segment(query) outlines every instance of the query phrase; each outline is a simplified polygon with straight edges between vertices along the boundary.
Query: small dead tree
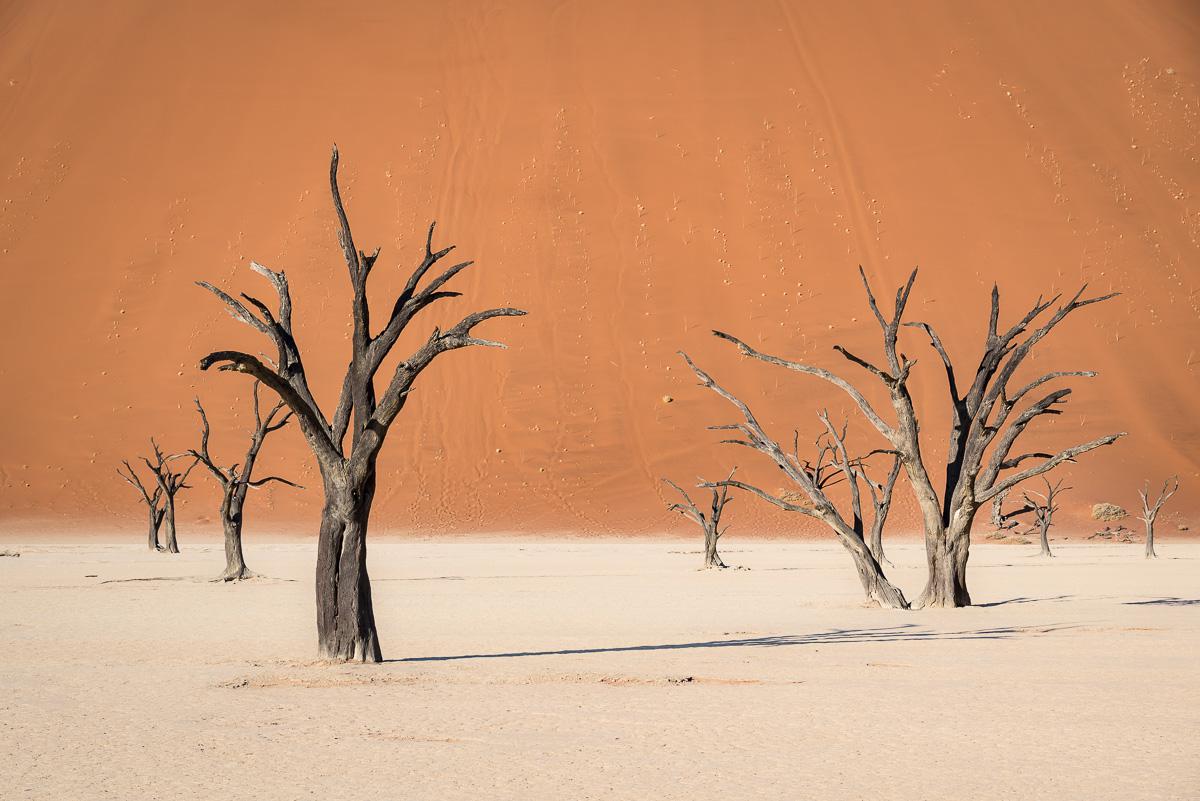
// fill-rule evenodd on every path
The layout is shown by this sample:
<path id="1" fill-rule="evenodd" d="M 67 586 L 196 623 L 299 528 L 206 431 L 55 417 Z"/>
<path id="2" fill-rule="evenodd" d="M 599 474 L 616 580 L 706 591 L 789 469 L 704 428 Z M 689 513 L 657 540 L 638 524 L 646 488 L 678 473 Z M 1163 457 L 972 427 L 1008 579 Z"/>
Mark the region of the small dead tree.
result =
<path id="1" fill-rule="evenodd" d="M 151 551 L 159 551 L 163 549 L 159 543 L 158 534 L 165 512 L 165 508 L 159 505 L 162 494 L 161 488 L 156 481 L 153 493 L 150 493 L 128 461 L 123 459 L 124 473 L 119 467 L 117 471 L 121 478 L 139 491 L 148 510 L 148 546 Z"/>
<path id="2" fill-rule="evenodd" d="M 183 489 L 192 488 L 186 482 L 190 473 L 197 463 L 194 459 L 184 471 L 176 471 L 171 468 L 171 462 L 186 456 L 186 453 L 165 455 L 152 437 L 151 441 L 154 457 L 154 463 L 144 456 L 142 460 L 153 474 L 163 499 L 163 528 L 164 538 L 163 549 L 170 553 L 179 553 L 177 538 L 175 516 L 175 496 Z"/>
<path id="3" fill-rule="evenodd" d="M 747 405 L 719 384 L 685 354 L 680 354 L 704 386 L 731 403 L 742 415 L 744 423 L 710 426 L 711 430 L 738 431 L 745 439 L 724 439 L 723 443 L 745 446 L 765 454 L 801 489 L 812 505 L 798 504 L 732 478 L 722 482 L 702 483 L 703 487 L 733 486 L 750 493 L 786 511 L 796 512 L 821 521 L 829 527 L 852 558 L 869 603 L 905 610 L 909 605 L 900 589 L 888 580 L 865 538 L 859 481 L 863 459 L 849 457 L 845 445 L 845 429 L 837 430 L 824 412 L 818 415 L 826 431 L 817 439 L 817 460 L 811 463 L 801 459 L 798 452 L 798 435 L 794 436 L 792 453 L 788 453 L 764 431 Z M 847 520 L 825 491 L 843 481 L 847 484 L 851 501 L 851 519 Z M 890 506 L 890 487 L 882 488 L 889 496 L 875 505 L 886 512 Z"/>
<path id="4" fill-rule="evenodd" d="M 897 290 L 893 315 L 887 318 L 878 305 L 864 271 L 859 268 L 869 307 L 882 332 L 885 366 L 881 368 L 837 345 L 835 351 L 882 382 L 894 409 L 895 423 L 886 422 L 863 393 L 848 381 L 824 369 L 762 353 L 730 334 L 714 330 L 713 334 L 734 344 L 745 355 L 827 381 L 845 392 L 900 457 L 924 520 L 928 580 L 914 607 L 957 607 L 971 604 L 966 578 L 972 524 L 978 509 L 1006 491 L 1084 453 L 1113 443 L 1125 433 L 1116 433 L 1055 453 L 1030 452 L 1013 455 L 1013 448 L 1028 426 L 1040 416 L 1062 414 L 1058 408 L 1072 391 L 1068 387 L 1055 390 L 1016 410 L 1029 395 L 1050 382 L 1069 377 L 1094 377 L 1091 371 L 1054 371 L 1013 389 L 1009 384 L 1034 347 L 1075 310 L 1113 298 L 1116 293 L 1084 299 L 1084 287 L 1035 328 L 1031 328 L 1060 298 L 1039 299 L 1028 313 L 1006 330 L 999 329 L 999 290 L 993 286 L 985 346 L 970 384 L 961 392 L 956 372 L 942 341 L 929 323 L 902 321 L 917 271 Z M 917 415 L 907 382 L 915 362 L 899 351 L 898 340 L 901 325 L 922 329 L 944 365 L 953 410 L 945 485 L 940 497 L 924 464 Z M 1031 467 L 1017 470 L 1027 460 L 1038 460 Z"/>
<path id="5" fill-rule="evenodd" d="M 1048 478 L 1043 477 L 1045 493 L 1027 491 L 1022 494 L 1026 504 L 1025 509 L 1033 513 L 1033 525 L 1029 533 L 1037 530 L 1040 538 L 1041 556 L 1054 557 L 1049 545 L 1048 532 L 1053 523 L 1052 518 L 1059 508 L 1056 501 L 1057 496 L 1072 488 L 1062 486 L 1062 479 L 1052 485 Z"/>
<path id="6" fill-rule="evenodd" d="M 220 513 L 223 529 L 226 566 L 218 581 L 238 581 L 253 577 L 253 573 L 246 566 L 243 553 L 242 538 L 245 500 L 249 489 L 260 487 L 272 481 L 300 488 L 298 484 L 277 476 L 254 479 L 253 472 L 259 453 L 268 435 L 285 427 L 293 413 L 288 412 L 278 416 L 287 407 L 281 399 L 263 416 L 260 411 L 259 392 L 260 382 L 255 380 L 252 391 L 252 403 L 255 425 L 243 462 L 226 467 L 217 466 L 209 451 L 210 425 L 200 399 L 194 400 L 202 425 L 199 450 L 189 450 L 190 454 L 212 474 L 222 489 Z"/>
<path id="7" fill-rule="evenodd" d="M 451 279 L 474 263 L 469 260 L 453 265 L 421 288 L 421 281 L 454 247 L 432 250 L 434 225 L 430 226 L 423 256 L 396 300 L 382 329 L 372 335 L 367 281 L 381 250 L 369 254 L 356 248 L 338 185 L 338 150 L 334 146 L 329 171 L 330 190 L 338 222 L 338 235 L 352 291 L 351 319 L 353 324 L 350 358 L 333 415 L 327 417 L 313 395 L 293 330 L 291 297 L 285 275 L 252 262 L 250 267 L 273 285 L 278 303 L 275 312 L 261 301 L 244 293 L 240 301 L 207 282 L 197 282 L 220 299 L 234 318 L 269 338 L 278 354 L 271 367 L 252 354 L 238 351 L 216 351 L 202 358 L 200 367 L 248 373 L 280 396 L 294 414 L 321 472 L 325 499 L 320 526 L 316 572 L 317 629 L 320 655 L 331 659 L 376 662 L 383 660 L 374 617 L 366 557 L 366 534 L 376 487 L 376 461 L 385 439 L 419 375 L 441 354 L 470 346 L 507 347 L 501 343 L 471 336 L 474 327 L 491 318 L 521 316 L 526 312 L 512 308 L 495 308 L 470 314 L 445 332 L 437 328 L 413 354 L 399 360 L 382 393 L 377 392 L 374 379 L 402 334 L 419 313 L 439 300 L 457 297 L 462 293 L 442 289 Z"/>
<path id="8" fill-rule="evenodd" d="M 1145 558 L 1157 558 L 1154 546 L 1154 527 L 1156 518 L 1163 505 L 1179 490 L 1179 482 L 1177 477 L 1171 477 L 1165 481 L 1162 489 L 1152 505 L 1149 499 L 1150 485 L 1148 480 L 1144 489 L 1139 491 L 1141 501 L 1143 509 L 1143 515 L 1139 518 L 1145 523 L 1146 535 Z"/>
<path id="9" fill-rule="evenodd" d="M 704 531 L 704 568 L 727 568 L 718 552 L 718 541 L 725 531 L 719 526 L 724 508 L 732 499 L 729 495 L 729 484 L 711 488 L 711 508 L 707 515 L 699 509 L 684 489 L 669 479 L 663 478 L 662 481 L 676 490 L 683 497 L 683 503 L 669 504 L 668 511 L 675 511 L 697 523 Z M 736 466 L 730 473 L 726 481 L 732 479 L 736 471 Z"/>

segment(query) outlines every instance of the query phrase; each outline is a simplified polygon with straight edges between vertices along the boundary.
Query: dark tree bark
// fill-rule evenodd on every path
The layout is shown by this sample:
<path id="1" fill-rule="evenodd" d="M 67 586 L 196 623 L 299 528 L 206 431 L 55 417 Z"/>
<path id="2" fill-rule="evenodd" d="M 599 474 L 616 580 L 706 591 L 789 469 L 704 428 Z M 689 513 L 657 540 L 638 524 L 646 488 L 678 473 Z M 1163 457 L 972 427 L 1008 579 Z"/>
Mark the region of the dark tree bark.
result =
<path id="1" fill-rule="evenodd" d="M 859 479 L 863 469 L 863 459 L 849 457 L 845 445 L 845 429 L 837 430 L 824 412 L 818 415 L 826 431 L 817 439 L 817 457 L 815 463 L 801 460 L 796 436 L 792 453 L 788 453 L 763 430 L 748 406 L 720 385 L 685 354 L 680 353 L 702 384 L 732 404 L 742 415 L 744 423 L 710 426 L 712 430 L 738 431 L 745 439 L 729 439 L 723 443 L 745 446 L 767 455 L 803 492 L 811 502 L 811 506 L 801 505 L 770 494 L 759 488 L 731 478 L 721 482 L 701 483 L 702 487 L 737 487 L 787 511 L 797 512 L 821 521 L 828 526 L 853 560 L 868 603 L 906 610 L 909 605 L 900 589 L 890 582 L 865 539 Z M 847 485 L 851 502 L 851 520 L 847 520 L 826 493 L 827 488 L 843 482 Z M 890 509 L 890 488 L 882 487 L 889 497 L 877 504 L 876 509 Z"/>
<path id="2" fill-rule="evenodd" d="M 158 504 L 162 497 L 162 489 L 156 484 L 153 494 L 149 492 L 128 461 L 123 459 L 124 473 L 119 467 L 117 471 L 121 478 L 138 490 L 147 507 L 148 517 L 148 548 L 152 551 L 162 551 L 158 538 L 158 533 L 166 510 Z"/>
<path id="3" fill-rule="evenodd" d="M 1149 499 L 1150 484 L 1148 480 L 1144 489 L 1139 492 L 1144 514 L 1140 519 L 1144 522 L 1146 531 L 1145 558 L 1157 558 L 1154 543 L 1154 528 L 1157 515 L 1166 501 L 1170 499 L 1179 489 L 1178 477 L 1171 477 L 1165 481 L 1157 499 L 1152 505 Z"/>
<path id="4" fill-rule="evenodd" d="M 1040 493 L 1029 491 L 1023 493 L 1026 509 L 1032 512 L 1034 525 L 1031 531 L 1035 530 L 1039 532 L 1040 546 L 1040 555 L 1046 557 L 1054 557 L 1049 544 L 1048 532 L 1053 523 L 1052 518 L 1059 508 L 1056 501 L 1058 495 L 1071 489 L 1071 487 L 1063 487 L 1061 479 L 1052 485 L 1048 478 L 1042 477 L 1046 488 L 1044 493 Z"/>
<path id="5" fill-rule="evenodd" d="M 1033 348 L 1073 311 L 1112 298 L 1115 294 L 1083 299 L 1085 287 L 1032 331 L 1029 327 L 1058 301 L 1058 296 L 1048 301 L 1039 300 L 1025 316 L 1006 331 L 999 331 L 999 292 L 993 287 L 985 348 L 967 392 L 960 392 L 954 367 L 938 335 L 928 323 L 903 323 L 903 316 L 917 272 L 897 292 L 892 318 L 884 316 L 860 267 L 869 307 L 882 332 L 886 368 L 881 368 L 837 345 L 835 351 L 879 380 L 888 392 L 896 423 L 887 423 L 863 394 L 849 382 L 827 370 L 765 354 L 729 334 L 717 331 L 713 334 L 736 345 L 742 354 L 825 380 L 843 390 L 899 455 L 924 520 L 928 580 L 914 607 L 960 607 L 972 603 L 966 580 L 972 523 L 979 508 L 1006 491 L 1084 453 L 1117 441 L 1124 433 L 1109 435 L 1054 454 L 1037 452 L 1011 455 L 1016 441 L 1035 418 L 1062 413 L 1057 408 L 1072 391 L 1065 388 L 1051 392 L 1012 414 L 1028 395 L 1049 382 L 1066 377 L 1093 377 L 1093 371 L 1050 372 L 1014 390 L 1008 385 Z M 927 335 L 944 366 L 953 410 L 945 486 L 940 497 L 924 464 L 916 410 L 907 384 L 914 361 L 898 351 L 898 336 L 901 325 L 917 327 Z M 1032 466 L 1012 473 L 1027 459 L 1041 460 Z"/>
<path id="6" fill-rule="evenodd" d="M 372 335 L 366 283 L 380 253 L 378 248 L 371 255 L 356 249 L 337 183 L 338 153 L 334 147 L 328 177 L 339 228 L 339 242 L 346 262 L 352 293 L 351 357 L 332 418 L 327 418 L 313 396 L 292 327 L 292 304 L 286 276 L 252 262 L 250 267 L 272 283 L 279 302 L 274 313 L 264 302 L 243 294 L 245 304 L 207 282 L 198 282 L 224 302 L 232 316 L 270 338 L 278 354 L 271 367 L 253 355 L 237 351 L 218 351 L 203 357 L 199 366 L 250 374 L 278 394 L 293 412 L 320 469 L 325 495 L 318 545 L 316 588 L 319 651 L 325 658 L 377 662 L 382 659 L 372 608 L 366 557 L 366 533 L 375 489 L 377 456 L 417 377 L 441 354 L 470 346 L 505 347 L 502 343 L 472 337 L 471 332 L 478 324 L 493 318 L 525 315 L 524 310 L 497 308 L 470 314 L 446 332 L 436 328 L 424 343 L 407 358 L 399 360 L 382 394 L 376 392 L 375 376 L 409 324 L 423 309 L 440 300 L 462 295 L 441 288 L 472 262 L 454 264 L 420 289 L 422 278 L 454 248 L 432 249 L 434 226 L 430 225 L 424 257 L 412 273 L 379 333 Z"/>
<path id="7" fill-rule="evenodd" d="M 155 440 L 151 438 L 154 460 L 145 457 L 141 458 L 153 475 L 155 479 L 163 500 L 162 528 L 163 532 L 163 549 L 170 553 L 179 553 L 175 515 L 175 497 L 179 491 L 192 487 L 185 482 L 197 462 L 193 460 L 183 472 L 173 471 L 170 463 L 188 454 L 183 453 L 166 455 L 160 449 Z"/>
<path id="8" fill-rule="evenodd" d="M 667 478 L 661 480 L 676 490 L 683 497 L 683 503 L 674 503 L 669 505 L 669 511 L 675 511 L 697 523 L 704 533 L 704 568 L 727 568 L 718 552 L 718 542 L 726 529 L 721 528 L 720 523 L 724 508 L 732 499 L 729 494 L 729 484 L 711 488 L 711 507 L 707 515 L 699 509 L 684 489 Z M 733 478 L 736 471 L 736 466 L 727 477 L 727 481 Z"/>
<path id="9" fill-rule="evenodd" d="M 188 452 L 213 475 L 222 489 L 220 512 L 223 530 L 226 566 L 218 581 L 238 581 L 250 578 L 254 575 L 246 566 L 242 546 L 245 501 L 248 490 L 273 481 L 296 487 L 301 486 L 279 476 L 270 476 L 260 479 L 253 479 L 253 470 L 267 435 L 286 426 L 291 416 L 291 411 L 279 416 L 286 405 L 281 399 L 262 417 L 259 400 L 259 381 L 255 381 L 252 389 L 253 409 L 255 425 L 243 462 L 226 467 L 218 466 L 209 453 L 210 428 L 206 413 L 198 398 L 194 402 L 202 423 L 200 448 Z"/>
<path id="10" fill-rule="evenodd" d="M 870 492 L 874 511 L 868 545 L 875 559 L 881 564 L 893 565 L 885 556 L 882 541 L 882 536 L 890 511 L 894 487 L 903 465 L 898 454 L 893 454 L 893 463 L 885 482 L 874 482 L 868 476 L 864 466 L 858 466 L 857 471 Z"/>

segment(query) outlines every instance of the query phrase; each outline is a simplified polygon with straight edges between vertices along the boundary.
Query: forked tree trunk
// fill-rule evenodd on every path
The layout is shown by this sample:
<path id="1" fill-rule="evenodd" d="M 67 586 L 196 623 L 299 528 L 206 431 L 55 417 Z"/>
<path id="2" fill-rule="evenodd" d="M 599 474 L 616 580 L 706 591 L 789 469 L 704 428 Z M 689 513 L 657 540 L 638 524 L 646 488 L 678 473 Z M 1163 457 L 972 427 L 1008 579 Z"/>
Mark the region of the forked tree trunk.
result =
<path id="1" fill-rule="evenodd" d="M 163 516 L 163 511 L 152 507 L 148 511 L 148 546 L 149 550 L 157 552 L 161 549 L 158 538 L 158 532 L 162 522 Z"/>
<path id="2" fill-rule="evenodd" d="M 1040 543 L 1041 547 L 1040 556 L 1053 557 L 1050 547 L 1048 537 L 1048 532 L 1051 520 L 1047 518 L 1040 521 L 1039 525 L 1040 531 Z"/>
<path id="3" fill-rule="evenodd" d="M 319 535 L 316 574 L 316 590 L 319 652 L 324 658 L 347 661 L 357 659 L 366 662 L 381 662 L 382 658 L 373 612 L 371 591 L 366 562 L 366 534 L 375 488 L 375 471 L 373 463 L 368 470 L 356 471 L 361 478 L 355 479 L 336 467 L 325 476 L 325 501 Z"/>
<path id="4" fill-rule="evenodd" d="M 717 548 L 719 536 L 716 532 L 709 530 L 706 526 L 705 535 L 705 568 L 726 568 L 727 566 L 723 561 L 720 556 Z"/>
<path id="5" fill-rule="evenodd" d="M 177 542 L 176 532 L 174 500 L 172 496 L 168 496 L 164 502 L 163 519 L 164 542 L 165 550 L 170 553 L 177 554 L 180 552 Z"/>

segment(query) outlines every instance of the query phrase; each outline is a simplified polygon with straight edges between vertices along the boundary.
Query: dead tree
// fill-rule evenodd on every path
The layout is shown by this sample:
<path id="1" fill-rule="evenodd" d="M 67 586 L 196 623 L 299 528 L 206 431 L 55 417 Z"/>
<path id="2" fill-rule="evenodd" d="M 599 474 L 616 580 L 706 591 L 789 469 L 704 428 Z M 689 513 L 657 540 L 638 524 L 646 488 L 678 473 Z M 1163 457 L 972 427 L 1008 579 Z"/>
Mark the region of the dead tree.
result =
<path id="1" fill-rule="evenodd" d="M 684 489 L 670 480 L 663 477 L 662 481 L 675 489 L 683 498 L 684 503 L 673 503 L 668 507 L 668 511 L 675 511 L 697 523 L 704 531 L 704 568 L 727 568 L 718 552 L 718 541 L 726 530 L 719 527 L 724 508 L 732 499 L 729 495 L 729 484 L 711 488 L 711 509 L 707 515 L 699 509 Z M 727 481 L 731 479 L 736 471 L 736 466 L 727 477 Z"/>
<path id="2" fill-rule="evenodd" d="M 869 603 L 905 610 L 909 605 L 900 589 L 888 580 L 865 538 L 861 498 L 858 482 L 863 459 L 849 457 L 845 445 L 845 428 L 840 431 L 833 426 L 825 412 L 818 415 L 826 431 L 817 439 L 817 458 L 814 463 L 801 460 L 798 451 L 798 436 L 794 437 L 792 453 L 788 453 L 764 431 L 747 405 L 720 385 L 681 351 L 682 356 L 702 384 L 732 404 L 742 415 L 744 423 L 710 426 L 711 430 L 738 431 L 745 439 L 724 439 L 723 443 L 745 446 L 765 454 L 801 489 L 812 505 L 800 504 L 772 495 L 757 487 L 731 478 L 721 482 L 701 483 L 705 487 L 733 486 L 750 493 L 786 511 L 796 512 L 821 521 L 829 527 L 852 558 Z M 825 491 L 843 481 L 848 487 L 851 503 L 851 519 L 847 520 Z M 888 497 L 875 507 L 890 509 L 890 488 L 884 486 Z"/>
<path id="3" fill-rule="evenodd" d="M 350 360 L 332 416 L 327 416 L 314 398 L 293 329 L 291 300 L 286 275 L 251 262 L 251 267 L 271 283 L 279 301 L 274 313 L 264 302 L 243 293 L 241 301 L 206 282 L 198 282 L 224 302 L 232 316 L 269 338 L 278 354 L 270 367 L 254 355 L 238 351 L 217 351 L 202 358 L 200 369 L 214 368 L 250 374 L 278 394 L 293 412 L 321 471 L 325 499 L 318 541 L 316 576 L 317 627 L 320 654 L 329 659 L 381 661 L 366 561 L 366 533 L 376 486 L 376 461 L 386 436 L 405 403 L 418 376 L 441 354 L 468 346 L 506 347 L 501 343 L 473 337 L 470 331 L 490 318 L 525 315 L 515 308 L 497 308 L 470 314 L 445 332 L 437 328 L 415 352 L 399 361 L 380 395 L 373 380 L 401 336 L 418 313 L 439 300 L 461 296 L 441 288 L 473 262 L 456 263 L 420 289 L 425 274 L 454 249 L 432 250 L 434 224 L 429 229 L 424 255 L 397 298 L 383 327 L 372 335 L 367 290 L 367 281 L 381 250 L 369 254 L 356 248 L 337 183 L 338 151 L 334 147 L 328 178 L 339 229 L 339 242 L 347 265 L 352 294 L 351 317 L 353 325 Z"/>
<path id="4" fill-rule="evenodd" d="M 260 382 L 255 380 L 252 391 L 252 403 L 255 425 L 243 462 L 226 467 L 218 466 L 210 455 L 209 448 L 210 426 L 204 409 L 199 399 L 194 400 L 202 424 L 200 448 L 188 452 L 212 474 L 222 488 L 220 515 L 223 527 L 226 568 L 217 581 L 238 581 L 253 577 L 253 573 L 246 567 L 242 545 L 242 534 L 245 500 L 249 489 L 260 487 L 272 481 L 295 487 L 301 486 L 279 476 L 269 476 L 259 479 L 253 479 L 253 471 L 260 451 L 268 434 L 286 427 L 292 415 L 290 411 L 277 418 L 286 406 L 282 400 L 276 403 L 263 418 L 260 410 L 259 395 Z"/>
<path id="5" fill-rule="evenodd" d="M 1145 523 L 1146 533 L 1145 558 L 1157 558 L 1154 546 L 1154 527 L 1156 518 L 1163 505 L 1179 490 L 1178 477 L 1171 477 L 1165 481 L 1156 501 L 1151 505 L 1149 498 L 1150 485 L 1148 480 L 1144 489 L 1139 492 L 1144 514 L 1139 518 Z"/>
<path id="6" fill-rule="evenodd" d="M 171 468 L 171 463 L 187 455 L 186 453 L 166 455 L 162 452 L 155 440 L 150 438 L 154 455 L 154 463 L 144 456 L 142 460 L 154 476 L 163 500 L 163 526 L 164 538 L 163 549 L 170 553 L 179 553 L 176 530 L 175 513 L 175 495 L 183 489 L 192 488 L 185 482 L 197 462 L 193 460 L 183 472 L 176 471 Z"/>
<path id="7" fill-rule="evenodd" d="M 972 524 L 978 509 L 1006 491 L 1084 453 L 1115 442 L 1125 433 L 1116 433 L 1055 453 L 1032 452 L 1013 454 L 1015 443 L 1028 426 L 1040 416 L 1061 414 L 1059 407 L 1071 392 L 1068 387 L 1055 390 L 1016 410 L 1029 395 L 1051 381 L 1069 377 L 1093 377 L 1091 371 L 1056 371 L 1039 376 L 1026 384 L 1010 388 L 1010 383 L 1032 349 L 1075 310 L 1113 298 L 1116 293 L 1093 298 L 1082 297 L 1087 285 L 1034 328 L 1030 327 L 1060 299 L 1058 295 L 1045 302 L 1040 297 L 1028 313 L 1006 330 L 999 329 L 999 291 L 994 286 L 984 349 L 969 385 L 961 392 L 953 364 L 937 333 L 925 322 L 902 322 L 917 271 L 896 293 L 894 312 L 889 320 L 879 308 L 864 271 L 859 268 L 869 307 L 882 332 L 885 367 L 879 367 L 838 345 L 835 351 L 882 382 L 894 409 L 895 423 L 885 421 L 862 392 L 848 381 L 824 369 L 762 353 L 733 336 L 716 330 L 713 334 L 736 345 L 742 354 L 825 380 L 844 391 L 900 457 L 924 519 L 928 580 L 914 607 L 957 607 L 971 604 L 966 577 Z M 915 362 L 897 349 L 901 324 L 923 330 L 944 365 L 953 409 L 945 485 L 940 497 L 926 468 L 919 438 L 918 416 L 907 384 Z M 1031 467 L 1016 469 L 1027 460 L 1037 460 Z"/>
<path id="8" fill-rule="evenodd" d="M 140 492 L 148 511 L 148 546 L 151 551 L 159 551 L 163 549 L 159 543 L 158 534 L 166 508 L 159 505 L 162 495 L 162 489 L 156 482 L 153 493 L 150 493 L 128 461 L 122 460 L 125 471 L 123 473 L 119 467 L 117 471 L 120 477 Z"/>
<path id="9" fill-rule="evenodd" d="M 1048 532 L 1052 524 L 1052 518 L 1058 510 L 1056 499 L 1058 495 L 1071 489 L 1071 487 L 1062 487 L 1062 479 L 1052 485 L 1048 478 L 1043 477 L 1046 492 L 1042 493 L 1030 491 L 1023 492 L 1026 509 L 1032 512 L 1034 525 L 1030 532 L 1037 530 L 1040 538 L 1041 556 L 1054 557 L 1049 545 Z"/>

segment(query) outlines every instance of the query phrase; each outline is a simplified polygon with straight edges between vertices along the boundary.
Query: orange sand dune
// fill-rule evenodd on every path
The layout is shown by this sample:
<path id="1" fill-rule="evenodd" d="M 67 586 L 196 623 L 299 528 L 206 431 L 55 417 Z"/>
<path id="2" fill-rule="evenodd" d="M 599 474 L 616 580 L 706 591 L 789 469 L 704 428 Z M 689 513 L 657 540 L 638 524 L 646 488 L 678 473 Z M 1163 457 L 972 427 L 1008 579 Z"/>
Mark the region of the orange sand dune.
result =
<path id="1" fill-rule="evenodd" d="M 874 355 L 878 340 L 854 272 L 861 263 L 886 297 L 916 264 L 922 267 L 910 316 L 937 324 L 953 355 L 968 366 L 982 338 L 987 291 L 998 280 L 1009 320 L 1044 292 L 1074 291 L 1082 282 L 1123 297 L 1073 317 L 1046 345 L 1030 369 L 1098 369 L 1100 378 L 1080 384 L 1067 416 L 1037 428 L 1026 442 L 1042 449 L 1125 429 L 1130 437 L 1072 467 L 1063 508 L 1077 519 L 1097 500 L 1133 506 L 1142 480 L 1179 472 L 1184 485 L 1168 528 L 1200 513 L 1196 371 L 1200 352 L 1200 10 L 1191 2 L 965 3 L 526 2 L 390 3 L 129 3 L 0 2 L 0 303 L 0 517 L 9 522 L 42 518 L 126 524 L 140 535 L 144 515 L 112 468 L 156 433 L 167 449 L 188 448 L 197 436 L 192 396 L 208 401 L 217 454 L 239 461 L 248 417 L 245 377 L 198 372 L 197 359 L 215 347 L 262 347 L 192 281 L 203 278 L 254 295 L 268 292 L 248 260 L 288 270 L 310 374 L 322 402 L 332 406 L 347 356 L 347 289 L 325 183 L 331 142 L 343 150 L 343 185 L 359 245 L 384 247 L 372 284 L 380 316 L 418 258 L 429 219 L 478 266 L 458 282 L 467 295 L 421 320 L 407 343 L 473 309 L 512 304 L 532 313 L 480 329 L 513 348 L 451 354 L 426 375 L 386 448 L 376 521 L 399 531 L 655 532 L 683 525 L 665 513 L 659 476 L 717 475 L 733 464 L 772 490 L 779 482 L 754 454 L 719 445 L 704 425 L 733 421 L 730 408 L 695 384 L 674 352 L 682 347 L 748 400 L 781 437 L 816 435 L 814 411 L 853 412 L 826 386 L 743 360 L 707 332 L 722 327 L 767 350 L 855 373 L 829 349 L 837 341 Z M 924 342 L 912 333 L 905 350 L 921 360 L 914 383 L 938 467 L 946 425 L 944 378 Z M 312 523 L 320 491 L 265 490 L 251 510 L 256 525 Z M 314 487 L 320 482 L 296 430 L 268 442 L 262 466 Z M 737 534 L 795 532 L 800 522 L 743 500 L 729 510 Z M 197 474 L 201 488 L 183 496 L 185 520 L 213 518 L 217 493 Z M 901 490 L 900 522 L 914 522 L 911 498 Z"/>

